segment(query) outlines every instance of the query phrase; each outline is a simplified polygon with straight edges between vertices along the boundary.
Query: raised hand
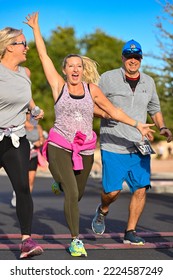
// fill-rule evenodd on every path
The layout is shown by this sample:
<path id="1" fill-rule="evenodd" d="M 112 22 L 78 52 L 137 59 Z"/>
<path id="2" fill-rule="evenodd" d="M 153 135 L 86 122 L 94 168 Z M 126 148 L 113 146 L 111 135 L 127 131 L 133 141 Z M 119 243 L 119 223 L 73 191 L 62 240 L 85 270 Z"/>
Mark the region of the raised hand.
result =
<path id="1" fill-rule="evenodd" d="M 25 17 L 27 21 L 22 22 L 26 24 L 27 24 L 32 28 L 33 28 L 38 25 L 38 12 L 34 12 L 31 14 L 29 14 Z"/>

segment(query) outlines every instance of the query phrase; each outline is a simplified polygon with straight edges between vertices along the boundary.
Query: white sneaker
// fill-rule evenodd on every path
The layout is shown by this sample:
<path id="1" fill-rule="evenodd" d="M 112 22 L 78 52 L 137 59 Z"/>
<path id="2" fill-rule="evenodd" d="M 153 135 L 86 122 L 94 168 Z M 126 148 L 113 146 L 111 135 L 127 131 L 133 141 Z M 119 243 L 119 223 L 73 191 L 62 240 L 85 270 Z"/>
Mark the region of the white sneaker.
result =
<path id="1" fill-rule="evenodd" d="M 13 196 L 11 200 L 11 203 L 12 207 L 16 207 L 16 195 L 14 191 L 13 192 Z"/>

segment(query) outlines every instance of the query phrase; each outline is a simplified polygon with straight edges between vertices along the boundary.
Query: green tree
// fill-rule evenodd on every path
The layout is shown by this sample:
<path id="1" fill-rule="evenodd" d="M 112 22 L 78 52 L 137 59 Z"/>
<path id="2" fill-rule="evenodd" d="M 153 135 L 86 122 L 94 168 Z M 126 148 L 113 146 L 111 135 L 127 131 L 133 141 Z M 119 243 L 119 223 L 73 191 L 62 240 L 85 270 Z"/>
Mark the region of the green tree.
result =
<path id="1" fill-rule="evenodd" d="M 156 27 L 158 31 L 157 36 L 158 45 L 160 49 L 160 56 L 155 58 L 162 60 L 162 68 L 158 69 L 157 74 L 155 79 L 157 86 L 158 92 L 161 103 L 162 110 L 167 126 L 173 131 L 173 123 L 172 119 L 173 113 L 173 34 L 172 30 L 173 20 L 173 5 L 172 1 L 163 0 L 165 1 L 157 1 L 162 6 L 163 10 L 162 15 L 157 17 Z"/>
<path id="2" fill-rule="evenodd" d="M 83 38 L 81 39 L 79 43 L 81 50 L 82 53 L 98 62 L 99 66 L 98 65 L 98 70 L 100 74 L 108 70 L 122 66 L 121 65 L 121 52 L 124 42 L 106 34 L 99 29 L 97 29 L 94 34 L 87 35 Z"/>

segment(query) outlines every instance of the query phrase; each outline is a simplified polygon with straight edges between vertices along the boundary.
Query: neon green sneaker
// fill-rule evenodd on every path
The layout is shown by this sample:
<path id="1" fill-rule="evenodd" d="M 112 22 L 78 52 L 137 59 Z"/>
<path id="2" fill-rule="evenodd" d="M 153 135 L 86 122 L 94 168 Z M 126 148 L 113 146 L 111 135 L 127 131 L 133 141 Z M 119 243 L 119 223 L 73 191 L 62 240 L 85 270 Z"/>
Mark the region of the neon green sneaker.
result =
<path id="1" fill-rule="evenodd" d="M 74 239 L 71 243 L 70 248 L 69 246 L 69 250 L 71 254 L 71 256 L 78 257 L 87 257 L 87 253 L 85 249 L 82 241 L 76 238 L 77 239 Z"/>
<path id="2" fill-rule="evenodd" d="M 58 195 L 63 192 L 62 187 L 61 189 L 61 184 L 56 182 L 53 182 L 52 187 L 51 185 L 52 191 L 55 195 Z"/>

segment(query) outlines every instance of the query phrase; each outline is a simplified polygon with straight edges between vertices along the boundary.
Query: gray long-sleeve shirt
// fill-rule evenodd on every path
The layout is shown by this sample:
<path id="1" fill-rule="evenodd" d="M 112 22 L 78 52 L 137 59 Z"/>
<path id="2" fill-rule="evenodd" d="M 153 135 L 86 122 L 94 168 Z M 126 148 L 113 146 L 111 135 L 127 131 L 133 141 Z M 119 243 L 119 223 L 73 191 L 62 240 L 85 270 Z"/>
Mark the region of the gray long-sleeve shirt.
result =
<path id="1" fill-rule="evenodd" d="M 128 115 L 134 119 L 146 124 L 147 113 L 152 116 L 161 111 L 160 106 L 159 98 L 158 97 L 154 80 L 149 76 L 144 73 L 140 73 L 140 79 L 136 87 L 134 93 L 131 89 L 130 85 L 126 82 L 124 68 L 118 68 L 120 69 L 111 70 L 106 72 L 102 74 L 99 85 L 101 89 L 105 95 L 115 106 L 120 107 Z M 125 124 L 108 119 L 102 119 L 101 122 L 100 135 L 100 139 L 101 149 L 112 152 L 120 153 L 124 154 L 136 152 L 136 148 L 133 142 L 140 142 L 142 137 L 139 131 L 135 128 Z"/>

